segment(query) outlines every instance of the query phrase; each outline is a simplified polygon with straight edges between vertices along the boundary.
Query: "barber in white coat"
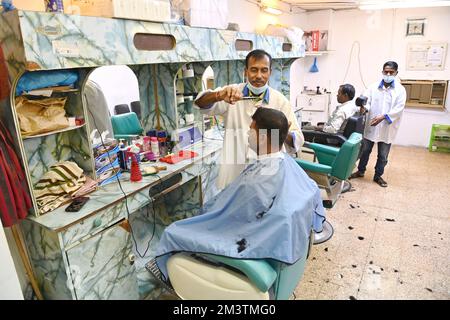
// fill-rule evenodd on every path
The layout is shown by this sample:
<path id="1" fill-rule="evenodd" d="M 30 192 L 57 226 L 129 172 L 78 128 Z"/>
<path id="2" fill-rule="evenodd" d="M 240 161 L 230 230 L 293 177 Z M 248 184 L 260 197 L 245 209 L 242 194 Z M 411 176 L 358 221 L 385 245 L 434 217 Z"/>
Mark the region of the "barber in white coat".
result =
<path id="1" fill-rule="evenodd" d="M 363 177 L 374 143 L 378 144 L 378 154 L 375 169 L 374 181 L 383 187 L 387 187 L 387 183 L 382 177 L 386 164 L 387 166 L 389 152 L 398 130 L 405 105 L 406 99 L 406 91 L 396 76 L 398 73 L 398 64 L 393 61 L 388 61 L 383 66 L 383 80 L 370 86 L 364 95 L 368 97 L 368 101 L 366 107 L 368 110 L 368 115 L 365 127 L 360 160 L 358 167 L 358 171 L 352 174 L 351 178 Z"/>
<path id="2" fill-rule="evenodd" d="M 247 79 L 247 83 L 235 84 L 199 93 L 195 101 L 195 105 L 200 108 L 201 112 L 208 115 L 220 115 L 224 116 L 225 131 L 221 163 L 217 185 L 218 189 L 223 189 L 237 177 L 244 169 L 248 161 L 248 129 L 252 121 L 252 116 L 258 107 L 272 108 L 283 112 L 290 123 L 289 132 L 282 150 L 291 153 L 296 153 L 304 143 L 304 139 L 291 105 L 287 98 L 280 92 L 268 86 L 268 82 L 271 72 L 272 58 L 268 53 L 262 50 L 254 50 L 247 55 L 246 60 L 245 74 Z"/>

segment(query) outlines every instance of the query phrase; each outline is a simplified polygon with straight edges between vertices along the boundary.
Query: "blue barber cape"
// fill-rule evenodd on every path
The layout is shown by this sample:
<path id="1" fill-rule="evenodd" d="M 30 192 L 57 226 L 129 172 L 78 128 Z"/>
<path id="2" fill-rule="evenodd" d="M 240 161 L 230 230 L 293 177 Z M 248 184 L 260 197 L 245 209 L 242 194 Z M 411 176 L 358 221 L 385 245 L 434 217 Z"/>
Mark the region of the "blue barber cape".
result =
<path id="1" fill-rule="evenodd" d="M 317 232 L 321 232 L 325 216 L 319 189 L 292 157 L 282 152 L 260 158 L 245 169 L 238 178 L 215 197 L 206 203 L 198 216 L 178 221 L 166 228 L 161 238 L 156 254 L 158 266 L 167 279 L 166 263 L 171 254 L 181 251 L 212 254 L 243 259 L 258 259 L 269 258 L 289 264 L 293 264 L 304 255 L 309 245 L 309 238 L 311 227 Z"/>

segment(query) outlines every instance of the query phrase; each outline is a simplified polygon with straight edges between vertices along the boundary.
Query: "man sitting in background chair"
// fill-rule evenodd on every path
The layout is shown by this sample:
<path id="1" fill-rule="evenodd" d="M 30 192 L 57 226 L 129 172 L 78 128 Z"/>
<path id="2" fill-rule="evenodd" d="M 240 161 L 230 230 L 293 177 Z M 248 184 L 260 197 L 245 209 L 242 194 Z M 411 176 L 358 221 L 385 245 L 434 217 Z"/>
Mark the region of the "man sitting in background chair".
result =
<path id="1" fill-rule="evenodd" d="M 336 134 L 340 130 L 345 127 L 346 120 L 360 110 L 355 104 L 353 100 L 355 95 L 355 88 L 350 84 L 345 84 L 340 86 L 338 92 L 337 96 L 337 100 L 340 105 L 338 105 L 326 123 L 316 126 L 306 126 L 301 129 L 303 130 L 309 130 L 322 131 L 327 133 Z"/>
<path id="2" fill-rule="evenodd" d="M 273 259 L 288 264 L 293 264 L 305 257 L 309 246 L 311 230 L 321 233 L 325 216 L 319 189 L 315 182 L 309 178 L 292 157 L 280 151 L 288 133 L 288 120 L 282 112 L 274 109 L 259 107 L 253 115 L 248 139 L 250 148 L 257 153 L 256 161 L 248 166 L 231 184 L 206 204 L 198 216 L 178 221 L 166 228 L 162 236 L 156 254 L 158 266 L 167 279 L 170 273 L 165 267 L 170 255 L 177 252 L 206 253 L 240 259 Z"/>

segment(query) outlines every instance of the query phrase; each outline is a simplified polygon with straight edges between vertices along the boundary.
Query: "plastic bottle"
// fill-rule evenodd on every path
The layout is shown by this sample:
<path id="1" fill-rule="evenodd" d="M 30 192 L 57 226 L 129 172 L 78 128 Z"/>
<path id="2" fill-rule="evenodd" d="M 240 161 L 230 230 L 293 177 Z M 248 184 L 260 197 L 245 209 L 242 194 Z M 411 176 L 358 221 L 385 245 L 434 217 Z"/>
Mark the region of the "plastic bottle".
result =
<path id="1" fill-rule="evenodd" d="M 151 151 L 151 137 L 147 136 L 144 136 L 143 139 L 143 150 L 144 152 L 149 151 Z"/>
<path id="2" fill-rule="evenodd" d="M 157 135 L 158 137 L 159 147 L 160 155 L 163 156 L 167 155 L 167 132 L 165 131 L 158 131 Z"/>
<path id="3" fill-rule="evenodd" d="M 159 157 L 159 146 L 158 139 L 155 137 L 151 137 L 151 147 L 152 153 L 153 153 L 155 157 Z"/>
<path id="4" fill-rule="evenodd" d="M 49 12 L 64 12 L 63 1 L 64 0 L 44 0 L 45 4 L 46 11 Z"/>
<path id="5" fill-rule="evenodd" d="M 1 3 L 2 7 L 5 12 L 10 11 L 15 9 L 14 4 L 13 6 L 12 0 L 2 0 Z"/>

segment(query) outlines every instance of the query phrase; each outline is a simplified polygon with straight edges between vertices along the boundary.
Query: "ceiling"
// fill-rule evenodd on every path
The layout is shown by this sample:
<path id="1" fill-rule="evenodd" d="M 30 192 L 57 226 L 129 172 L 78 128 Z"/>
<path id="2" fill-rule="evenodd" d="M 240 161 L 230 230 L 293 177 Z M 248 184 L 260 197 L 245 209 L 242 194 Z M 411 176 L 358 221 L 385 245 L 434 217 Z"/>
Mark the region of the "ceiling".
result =
<path id="1" fill-rule="evenodd" d="M 355 0 L 339 0 L 335 1 L 327 0 L 286 0 L 282 2 L 287 3 L 304 10 L 313 10 L 334 9 L 336 10 L 341 9 L 348 9 L 357 8 L 359 1 Z"/>
<path id="2" fill-rule="evenodd" d="M 401 5 L 409 1 L 399 0 L 334 0 L 336 1 L 330 0 L 282 0 L 281 2 L 292 5 L 294 7 L 299 8 L 305 10 L 315 10 L 332 9 L 336 10 L 343 9 L 352 9 L 357 8 L 361 5 L 372 4 L 370 5 L 377 4 L 385 3 L 396 5 Z M 448 3 L 448 1 L 426 0 L 421 1 L 419 0 L 412 0 L 411 2 L 420 2 L 423 4 L 420 6 L 435 6 L 432 4 L 438 2 L 442 3 L 444 2 Z"/>

